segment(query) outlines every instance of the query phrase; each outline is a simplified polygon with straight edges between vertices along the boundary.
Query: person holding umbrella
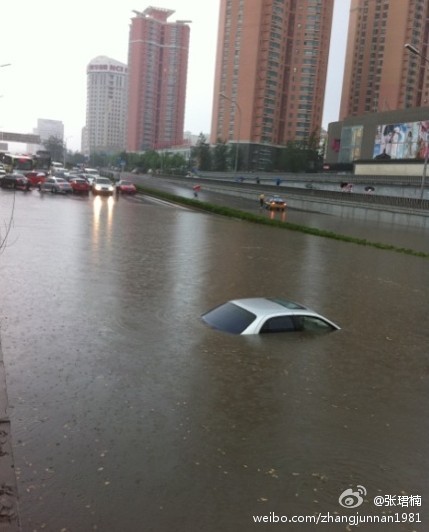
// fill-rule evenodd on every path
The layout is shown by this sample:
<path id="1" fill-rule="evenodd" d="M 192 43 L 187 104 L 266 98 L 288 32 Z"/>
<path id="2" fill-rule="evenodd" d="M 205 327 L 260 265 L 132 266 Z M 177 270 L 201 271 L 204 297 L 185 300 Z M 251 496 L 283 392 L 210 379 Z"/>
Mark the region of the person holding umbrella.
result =
<path id="1" fill-rule="evenodd" d="M 193 187 L 194 197 L 197 198 L 198 198 L 198 193 L 201 189 L 201 185 L 194 185 Z"/>

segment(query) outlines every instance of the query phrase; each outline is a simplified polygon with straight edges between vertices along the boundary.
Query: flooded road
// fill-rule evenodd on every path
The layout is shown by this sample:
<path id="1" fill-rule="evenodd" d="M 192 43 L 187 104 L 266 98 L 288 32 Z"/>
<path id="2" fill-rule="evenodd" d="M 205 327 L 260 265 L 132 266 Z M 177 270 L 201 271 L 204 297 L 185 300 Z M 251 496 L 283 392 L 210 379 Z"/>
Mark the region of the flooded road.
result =
<path id="1" fill-rule="evenodd" d="M 67 198 L 17 193 L 12 230 L 0 259 L 0 310 L 1 342 L 6 372 L 23 531 L 194 532 L 235 532 L 239 530 L 317 530 L 315 523 L 269 523 L 272 516 L 360 515 L 381 516 L 414 515 L 414 521 L 360 526 L 364 529 L 390 532 L 428 530 L 429 270 L 425 259 L 247 223 L 137 198 Z M 233 297 L 281 296 L 306 304 L 340 325 L 341 331 L 322 336 L 268 335 L 251 338 L 225 335 L 207 328 L 198 317 L 208 309 Z M 364 503 L 356 508 L 340 506 L 339 497 L 347 488 L 365 487 Z M 1 233 L 11 210 L 13 193 L 0 192 Z M 414 504 L 375 506 L 375 496 L 395 496 Z M 351 522 L 326 524 L 322 530 L 350 530 Z"/>
<path id="2" fill-rule="evenodd" d="M 321 230 L 329 231 L 354 238 L 365 239 L 370 242 L 378 242 L 401 248 L 414 250 L 420 252 L 429 253 L 429 229 L 422 226 L 397 224 L 382 221 L 382 216 L 376 221 L 367 214 L 368 218 L 365 217 L 366 210 L 362 209 L 358 215 L 352 215 L 345 206 L 342 216 L 302 209 L 298 209 L 288 206 L 285 213 L 268 213 L 263 209 L 259 209 L 259 193 L 264 193 L 268 197 L 282 191 L 276 187 L 269 187 L 262 185 L 257 189 L 246 189 L 245 183 L 235 190 L 237 195 L 233 196 L 228 194 L 228 188 L 224 189 L 226 193 L 209 191 L 203 179 L 199 180 L 190 179 L 179 181 L 177 179 L 153 177 L 146 175 L 135 176 L 128 173 L 129 179 L 145 187 L 163 191 L 176 195 L 188 198 L 193 198 L 192 186 L 197 183 L 202 187 L 198 196 L 199 200 L 221 206 L 225 204 L 231 207 L 250 212 L 257 215 L 264 214 L 276 219 Z M 287 201 L 288 195 L 281 196 Z M 239 189 L 243 190 L 240 195 Z"/>

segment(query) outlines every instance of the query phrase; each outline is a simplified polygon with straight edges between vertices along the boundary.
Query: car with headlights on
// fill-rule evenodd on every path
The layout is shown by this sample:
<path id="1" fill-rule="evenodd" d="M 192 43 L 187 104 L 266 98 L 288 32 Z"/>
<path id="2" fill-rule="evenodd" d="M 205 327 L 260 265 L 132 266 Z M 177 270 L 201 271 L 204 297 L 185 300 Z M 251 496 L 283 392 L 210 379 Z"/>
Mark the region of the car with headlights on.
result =
<path id="1" fill-rule="evenodd" d="M 82 177 L 74 177 L 69 180 L 69 182 L 72 188 L 73 193 L 76 194 L 89 194 L 90 190 L 91 190 L 91 186 L 87 180 Z"/>
<path id="2" fill-rule="evenodd" d="M 209 327 L 228 333 L 240 335 L 248 335 L 285 332 L 329 332 L 341 329 L 338 325 L 328 319 L 305 306 L 282 298 L 260 297 L 237 299 L 226 302 L 203 314 L 201 318 Z"/>
<path id="3" fill-rule="evenodd" d="M 116 190 L 118 193 L 125 194 L 129 194 L 131 195 L 136 194 L 137 190 L 136 186 L 132 183 L 129 181 L 123 180 L 121 180 L 117 182 L 116 186 Z"/>
<path id="4" fill-rule="evenodd" d="M 49 177 L 43 182 L 38 185 L 40 192 L 50 192 L 54 194 L 67 194 L 72 193 L 72 188 L 69 182 L 63 178 L 54 176 Z"/>
<path id="5" fill-rule="evenodd" d="M 92 193 L 95 195 L 113 195 L 114 191 L 114 186 L 112 182 L 109 178 L 103 177 L 95 177 L 92 186 Z"/>
<path id="6" fill-rule="evenodd" d="M 273 197 L 268 197 L 265 201 L 265 207 L 269 210 L 277 210 L 284 211 L 287 205 L 285 200 L 278 196 L 271 196 Z"/>
<path id="7" fill-rule="evenodd" d="M 31 189 L 30 182 L 24 174 L 16 173 L 10 173 L 0 177 L 0 188 L 6 188 L 18 190 L 22 190 L 27 191 Z"/>

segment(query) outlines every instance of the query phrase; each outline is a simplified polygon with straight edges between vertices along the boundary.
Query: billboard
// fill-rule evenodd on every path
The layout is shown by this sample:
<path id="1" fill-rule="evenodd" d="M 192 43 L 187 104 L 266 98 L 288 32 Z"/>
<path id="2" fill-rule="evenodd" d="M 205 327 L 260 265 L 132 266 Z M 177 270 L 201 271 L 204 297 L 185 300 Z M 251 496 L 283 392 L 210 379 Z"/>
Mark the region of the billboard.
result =
<path id="1" fill-rule="evenodd" d="M 428 149 L 429 121 L 414 122 L 387 124 L 377 126 L 373 154 L 373 158 L 378 159 L 424 159 Z"/>

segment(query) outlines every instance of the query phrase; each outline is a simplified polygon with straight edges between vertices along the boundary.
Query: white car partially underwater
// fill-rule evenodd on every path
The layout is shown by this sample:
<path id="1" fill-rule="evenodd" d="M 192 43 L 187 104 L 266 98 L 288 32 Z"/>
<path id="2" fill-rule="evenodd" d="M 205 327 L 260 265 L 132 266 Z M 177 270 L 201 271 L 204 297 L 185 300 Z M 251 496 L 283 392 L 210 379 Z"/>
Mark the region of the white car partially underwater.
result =
<path id="1" fill-rule="evenodd" d="M 202 320 L 210 327 L 232 334 L 245 335 L 268 333 L 305 331 L 316 332 L 328 332 L 341 329 L 338 325 L 323 316 L 300 304 L 288 300 L 277 298 L 268 298 L 258 297 L 232 300 L 214 308 L 201 316 Z"/>

